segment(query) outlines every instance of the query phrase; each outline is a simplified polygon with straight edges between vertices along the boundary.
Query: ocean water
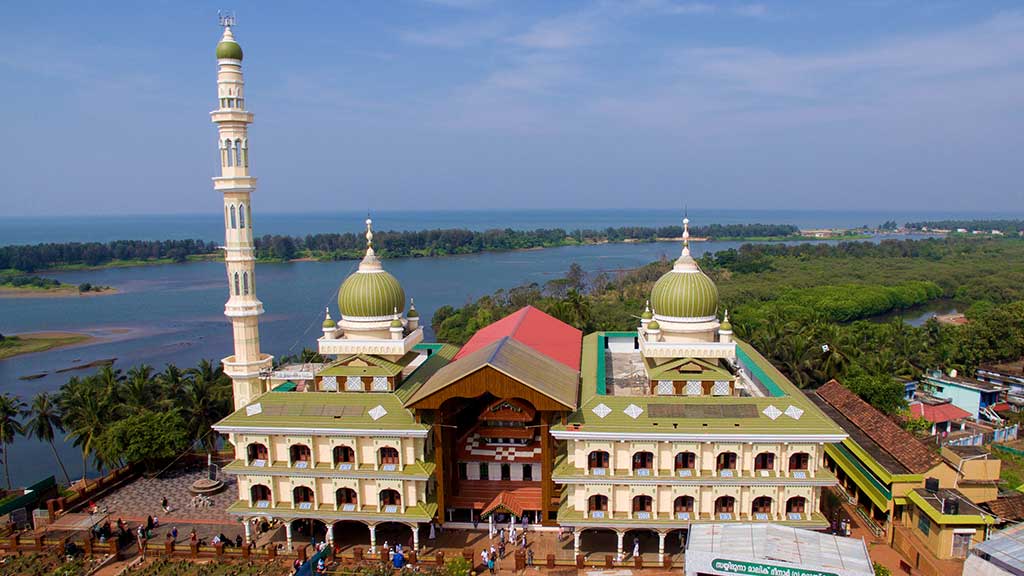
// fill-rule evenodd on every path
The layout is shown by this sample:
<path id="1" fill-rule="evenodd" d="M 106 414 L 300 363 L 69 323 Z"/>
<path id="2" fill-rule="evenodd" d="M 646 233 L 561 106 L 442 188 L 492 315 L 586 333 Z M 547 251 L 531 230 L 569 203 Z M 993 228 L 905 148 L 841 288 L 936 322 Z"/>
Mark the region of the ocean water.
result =
<path id="1" fill-rule="evenodd" d="M 37 218 L 0 217 L 0 245 L 58 242 L 104 242 L 115 240 L 201 239 L 208 241 L 223 241 L 224 233 L 219 211 L 201 214 Z M 659 226 L 680 224 L 681 215 L 671 211 L 648 209 L 621 209 L 617 210 L 589 210 L 443 211 L 432 212 L 390 211 L 373 214 L 376 230 L 414 230 L 460 228 L 479 230 L 512 228 L 522 230 L 542 228 L 591 229 L 625 226 Z M 1003 213 L 958 213 L 926 211 L 900 212 L 877 210 L 848 211 L 758 210 L 693 210 L 688 213 L 694 225 L 749 223 L 790 224 L 805 228 L 851 228 L 866 225 L 874 227 L 890 219 L 900 223 L 951 218 L 1009 218 L 1015 215 Z M 255 233 L 300 236 L 307 234 L 362 231 L 366 213 L 348 212 L 322 213 L 264 214 L 257 211 L 253 214 Z"/>

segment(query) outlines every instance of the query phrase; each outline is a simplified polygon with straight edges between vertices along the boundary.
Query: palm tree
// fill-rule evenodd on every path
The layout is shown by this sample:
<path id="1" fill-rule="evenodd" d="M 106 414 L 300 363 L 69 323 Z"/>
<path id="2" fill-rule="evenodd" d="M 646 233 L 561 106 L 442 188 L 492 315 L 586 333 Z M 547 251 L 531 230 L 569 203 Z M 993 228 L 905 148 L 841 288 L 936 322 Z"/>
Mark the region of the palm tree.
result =
<path id="1" fill-rule="evenodd" d="M 69 475 L 54 445 L 55 429 L 64 432 L 59 407 L 49 393 L 41 392 L 34 397 L 31 407 L 27 410 L 26 415 L 30 418 L 25 424 L 25 435 L 48 443 L 65 477 L 67 484 L 71 484 Z"/>
<path id="2" fill-rule="evenodd" d="M 93 443 L 108 427 L 112 418 L 112 396 L 105 393 L 109 382 L 97 376 L 82 379 L 72 378 L 63 386 L 60 398 L 60 405 L 64 418 L 64 424 L 68 431 L 67 437 L 82 451 L 82 478 L 84 482 L 88 468 L 87 461 L 94 448 Z M 97 464 L 102 465 L 100 457 L 96 455 Z"/>
<path id="3" fill-rule="evenodd" d="M 167 364 L 163 372 L 159 373 L 156 377 L 161 389 L 162 403 L 165 408 L 170 408 L 175 406 L 184 393 L 187 380 L 184 372 L 174 364 Z"/>
<path id="4" fill-rule="evenodd" d="M 22 424 L 17 418 L 24 413 L 25 404 L 19 397 L 4 393 L 0 398 L 0 444 L 3 454 L 3 463 L 7 488 L 9 491 L 12 487 L 8 459 L 9 447 L 15 440 L 17 436 L 24 434 L 24 428 Z"/>
<path id="5" fill-rule="evenodd" d="M 213 425 L 230 413 L 230 385 L 225 385 L 225 379 L 222 370 L 205 370 L 202 362 L 199 368 L 190 370 L 190 376 L 185 389 L 185 393 L 180 403 L 182 416 L 189 427 L 188 431 L 193 441 L 201 440 L 210 452 L 216 448 L 216 434 L 209 433 Z"/>
<path id="6" fill-rule="evenodd" d="M 153 369 L 149 365 L 143 364 L 132 368 L 127 372 L 127 377 L 120 385 L 120 395 L 121 404 L 131 412 L 136 413 L 156 408 L 158 400 L 158 395 L 153 384 Z"/>

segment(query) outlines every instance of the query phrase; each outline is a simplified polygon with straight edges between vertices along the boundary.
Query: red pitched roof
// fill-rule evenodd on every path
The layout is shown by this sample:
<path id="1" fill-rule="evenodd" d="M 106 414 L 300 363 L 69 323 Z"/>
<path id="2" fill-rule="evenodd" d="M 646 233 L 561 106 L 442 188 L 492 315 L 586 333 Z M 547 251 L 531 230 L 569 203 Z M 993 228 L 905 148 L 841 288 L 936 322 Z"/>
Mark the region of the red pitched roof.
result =
<path id="1" fill-rule="evenodd" d="M 916 438 L 837 381 L 833 379 L 816 390 L 817 395 L 834 408 L 858 428 L 882 449 L 889 454 L 912 473 L 925 473 L 941 461 L 938 455 L 933 452 Z"/>
<path id="2" fill-rule="evenodd" d="M 969 413 L 951 403 L 945 403 L 934 405 L 919 403 L 914 403 L 909 406 L 911 414 L 916 417 L 923 417 L 930 422 L 935 423 L 947 422 L 971 417 Z"/>
<path id="3" fill-rule="evenodd" d="M 1024 519 L 1024 495 L 1018 495 L 1007 497 L 1001 497 L 996 500 L 987 502 L 985 504 L 991 512 L 1004 521 L 1018 521 Z"/>
<path id="4" fill-rule="evenodd" d="M 531 306 L 527 306 L 477 331 L 455 356 L 453 362 L 505 337 L 509 337 L 530 348 L 579 372 L 582 348 L 582 332 L 567 324 Z"/>
<path id="5" fill-rule="evenodd" d="M 1006 402 L 1000 402 L 992 405 L 991 407 L 994 411 L 999 412 L 1005 412 L 1011 410 L 1011 406 Z"/>

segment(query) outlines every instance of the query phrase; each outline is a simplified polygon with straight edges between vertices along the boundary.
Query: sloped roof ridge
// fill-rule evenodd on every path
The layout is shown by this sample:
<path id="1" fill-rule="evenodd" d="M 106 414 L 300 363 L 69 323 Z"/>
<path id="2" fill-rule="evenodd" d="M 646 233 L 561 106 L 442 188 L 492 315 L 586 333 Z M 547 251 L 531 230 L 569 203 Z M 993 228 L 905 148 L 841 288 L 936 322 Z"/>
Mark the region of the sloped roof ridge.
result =
<path id="1" fill-rule="evenodd" d="M 816 390 L 816 394 L 842 414 L 888 454 L 913 473 L 924 473 L 940 463 L 941 459 L 916 438 L 847 388 L 835 378 Z"/>

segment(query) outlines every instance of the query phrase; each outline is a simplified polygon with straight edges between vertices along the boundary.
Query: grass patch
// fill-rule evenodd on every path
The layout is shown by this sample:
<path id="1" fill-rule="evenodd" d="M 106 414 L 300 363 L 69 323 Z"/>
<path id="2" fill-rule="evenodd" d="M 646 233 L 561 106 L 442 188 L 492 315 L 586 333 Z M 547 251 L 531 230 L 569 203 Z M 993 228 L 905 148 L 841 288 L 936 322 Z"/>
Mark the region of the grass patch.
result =
<path id="1" fill-rule="evenodd" d="M 84 334 L 61 333 L 48 334 L 13 336 L 0 337 L 0 360 L 23 354 L 39 352 L 80 343 L 90 340 L 94 337 Z"/>

